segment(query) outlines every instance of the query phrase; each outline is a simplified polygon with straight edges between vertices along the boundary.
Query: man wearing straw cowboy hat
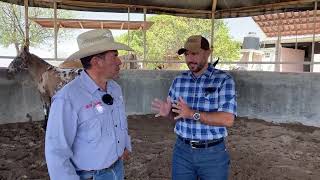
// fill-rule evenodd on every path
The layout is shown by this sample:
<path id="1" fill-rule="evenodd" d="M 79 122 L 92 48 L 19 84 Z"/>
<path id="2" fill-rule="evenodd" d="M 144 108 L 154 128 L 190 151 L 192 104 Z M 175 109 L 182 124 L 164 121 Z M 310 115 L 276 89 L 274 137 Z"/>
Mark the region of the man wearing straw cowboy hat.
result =
<path id="1" fill-rule="evenodd" d="M 111 31 L 106 29 L 102 30 L 93 30 L 80 34 L 77 39 L 79 50 L 71 55 L 67 60 L 80 59 L 84 69 L 79 76 L 59 90 L 53 98 L 49 116 L 45 141 L 45 153 L 48 170 L 51 179 L 56 180 L 103 179 L 103 180 L 116 179 L 124 179 L 124 172 L 123 159 L 126 159 L 131 151 L 131 144 L 125 112 L 123 98 L 120 86 L 113 80 L 119 76 L 121 62 L 118 56 L 118 50 L 132 50 L 131 48 L 123 44 L 114 41 Z"/>

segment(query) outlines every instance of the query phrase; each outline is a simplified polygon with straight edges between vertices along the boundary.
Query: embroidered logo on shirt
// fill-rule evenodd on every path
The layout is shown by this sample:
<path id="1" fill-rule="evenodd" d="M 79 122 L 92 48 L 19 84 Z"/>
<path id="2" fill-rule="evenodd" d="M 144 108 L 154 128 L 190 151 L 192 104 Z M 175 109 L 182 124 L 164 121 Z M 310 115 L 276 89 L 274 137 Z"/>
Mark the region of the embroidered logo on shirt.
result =
<path id="1" fill-rule="evenodd" d="M 104 109 L 102 105 L 101 104 L 101 103 L 95 105 L 96 110 L 100 113 L 103 113 Z"/>
<path id="2" fill-rule="evenodd" d="M 100 105 L 101 107 L 102 103 L 103 102 L 98 101 L 97 102 L 93 102 L 84 106 L 86 107 L 84 108 L 89 109 L 95 107 L 98 105 Z"/>

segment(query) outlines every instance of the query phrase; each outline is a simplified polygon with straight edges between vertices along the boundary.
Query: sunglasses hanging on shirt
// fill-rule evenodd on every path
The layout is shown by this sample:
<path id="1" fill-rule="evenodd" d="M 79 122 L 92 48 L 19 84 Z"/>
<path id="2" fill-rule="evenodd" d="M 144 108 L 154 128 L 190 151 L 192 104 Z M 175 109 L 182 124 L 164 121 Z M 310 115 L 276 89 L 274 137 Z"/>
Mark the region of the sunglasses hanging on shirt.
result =
<path id="1" fill-rule="evenodd" d="M 102 97 L 102 101 L 106 104 L 109 105 L 113 105 L 113 98 L 110 94 L 106 93 L 108 94 L 104 94 Z"/>

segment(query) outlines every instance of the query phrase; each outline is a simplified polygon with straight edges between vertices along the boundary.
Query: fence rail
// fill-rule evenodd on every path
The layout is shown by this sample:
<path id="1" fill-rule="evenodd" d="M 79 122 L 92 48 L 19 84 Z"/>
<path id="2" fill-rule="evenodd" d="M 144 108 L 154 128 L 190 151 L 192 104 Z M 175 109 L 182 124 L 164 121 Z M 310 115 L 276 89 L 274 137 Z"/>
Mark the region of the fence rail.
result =
<path id="1" fill-rule="evenodd" d="M 296 64 L 307 65 L 320 64 L 320 62 L 294 62 L 288 61 L 276 62 L 270 61 L 266 62 L 256 61 L 245 62 L 237 61 L 229 61 L 225 62 L 220 60 L 219 64 Z M 140 60 L 123 60 L 124 63 L 130 63 L 134 62 L 143 63 L 169 63 L 167 64 L 175 63 L 173 64 L 182 63 L 186 63 L 183 61 L 154 61 L 148 60 L 150 61 Z M 51 58 L 41 58 L 48 61 L 61 61 L 61 62 L 65 60 L 64 58 L 57 58 L 59 59 Z M 13 59 L 16 57 L 14 56 L 0 56 L 0 59 Z"/>
<path id="2" fill-rule="evenodd" d="M 308 65 L 315 64 L 320 64 L 320 62 L 290 62 L 286 61 L 280 62 L 271 62 L 273 61 L 265 62 L 256 61 L 246 62 L 235 61 L 233 62 L 224 62 L 220 60 L 219 63 L 220 64 L 304 64 Z M 132 62 L 150 63 L 182 63 L 186 63 L 183 61 L 153 61 L 135 60 L 124 60 L 123 62 L 129 63 Z"/>

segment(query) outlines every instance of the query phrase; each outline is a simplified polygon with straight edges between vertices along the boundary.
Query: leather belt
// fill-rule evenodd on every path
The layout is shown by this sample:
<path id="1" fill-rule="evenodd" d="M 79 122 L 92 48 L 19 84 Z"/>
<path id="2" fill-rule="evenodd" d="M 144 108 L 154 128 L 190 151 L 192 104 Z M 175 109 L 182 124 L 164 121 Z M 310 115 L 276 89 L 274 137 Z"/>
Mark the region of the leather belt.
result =
<path id="1" fill-rule="evenodd" d="M 113 163 L 113 164 L 106 168 L 98 170 L 78 170 L 78 172 L 90 172 L 94 173 L 98 171 L 103 171 L 114 168 L 116 164 L 119 160 L 118 158 L 118 160 Z"/>
<path id="2" fill-rule="evenodd" d="M 224 138 L 217 139 L 211 140 L 192 140 L 183 138 L 179 136 L 177 137 L 186 144 L 190 145 L 193 148 L 206 148 L 210 147 L 215 146 L 223 142 L 224 142 Z"/>

